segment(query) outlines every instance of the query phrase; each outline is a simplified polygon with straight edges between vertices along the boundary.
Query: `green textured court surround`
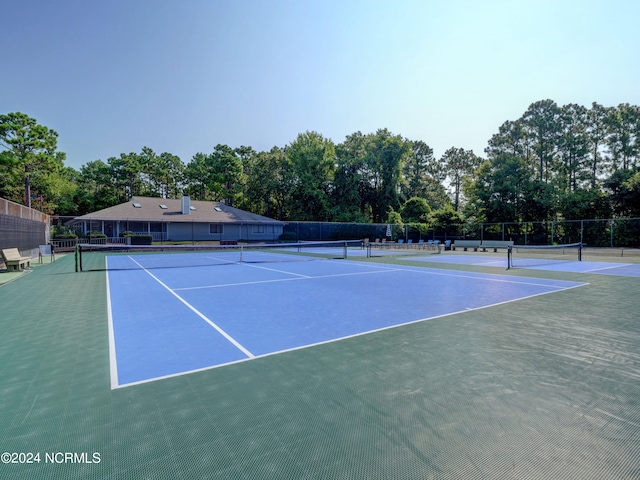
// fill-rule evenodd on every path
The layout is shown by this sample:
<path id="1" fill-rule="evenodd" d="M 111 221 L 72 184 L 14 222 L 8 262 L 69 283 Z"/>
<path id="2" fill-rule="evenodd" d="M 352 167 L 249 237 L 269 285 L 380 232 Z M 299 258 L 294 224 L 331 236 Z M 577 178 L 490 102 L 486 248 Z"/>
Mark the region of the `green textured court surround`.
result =
<path id="1" fill-rule="evenodd" d="M 40 453 L 40 463 L 0 463 L 0 478 L 23 479 L 339 479 L 550 479 L 636 479 L 640 477 L 640 278 L 518 270 L 507 275 L 587 281 L 587 287 L 546 295 L 206 371 L 115 390 L 110 390 L 106 289 L 106 272 L 75 273 L 71 254 L 0 287 L 0 452 Z M 459 270 L 506 273 L 501 269 L 455 266 Z"/>

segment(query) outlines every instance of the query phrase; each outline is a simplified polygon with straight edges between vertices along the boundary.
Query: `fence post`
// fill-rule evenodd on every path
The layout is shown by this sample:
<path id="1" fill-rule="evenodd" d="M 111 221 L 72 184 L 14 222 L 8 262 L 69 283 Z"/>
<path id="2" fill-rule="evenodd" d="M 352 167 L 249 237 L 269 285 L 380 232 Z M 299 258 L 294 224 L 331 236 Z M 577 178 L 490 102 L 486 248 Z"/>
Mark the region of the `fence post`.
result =
<path id="1" fill-rule="evenodd" d="M 613 236 L 614 224 L 614 220 L 612 219 L 609 220 L 610 224 L 610 247 L 613 247 Z"/>

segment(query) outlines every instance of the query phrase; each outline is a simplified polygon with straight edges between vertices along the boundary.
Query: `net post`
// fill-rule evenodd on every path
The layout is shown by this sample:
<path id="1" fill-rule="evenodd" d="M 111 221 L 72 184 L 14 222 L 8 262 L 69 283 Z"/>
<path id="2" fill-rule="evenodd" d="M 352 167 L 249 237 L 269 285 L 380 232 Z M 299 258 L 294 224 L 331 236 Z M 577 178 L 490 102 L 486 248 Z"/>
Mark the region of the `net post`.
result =
<path id="1" fill-rule="evenodd" d="M 512 263 L 512 247 L 513 246 L 509 245 L 507 247 L 507 269 L 508 271 L 511 267 Z"/>
<path id="2" fill-rule="evenodd" d="M 582 253 L 583 245 L 584 244 L 580 243 L 578 245 L 578 261 L 582 261 Z"/>
<path id="3" fill-rule="evenodd" d="M 347 241 L 344 241 L 343 246 L 343 259 L 347 259 L 347 251 L 348 253 Z"/>
<path id="4" fill-rule="evenodd" d="M 75 271 L 76 273 L 79 272 L 79 246 L 76 242 L 75 249 Z"/>

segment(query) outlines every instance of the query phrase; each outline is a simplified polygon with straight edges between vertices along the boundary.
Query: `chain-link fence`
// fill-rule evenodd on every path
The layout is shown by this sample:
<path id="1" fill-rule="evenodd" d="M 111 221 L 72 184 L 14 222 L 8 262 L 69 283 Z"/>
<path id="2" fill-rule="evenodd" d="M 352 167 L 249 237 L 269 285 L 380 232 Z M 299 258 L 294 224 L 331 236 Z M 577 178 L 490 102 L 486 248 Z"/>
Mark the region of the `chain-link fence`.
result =
<path id="1" fill-rule="evenodd" d="M 598 219 L 530 222 L 480 223 L 451 224 L 438 226 L 427 224 L 373 224 L 351 223 L 301 222 L 289 222 L 284 228 L 283 238 L 290 241 L 311 241 L 369 239 L 383 238 L 394 241 L 401 239 L 405 241 L 434 240 L 446 241 L 459 239 L 480 240 L 501 240 L 512 241 L 518 245 L 546 245 L 575 243 L 579 242 L 592 247 L 640 247 L 640 218 L 619 218 L 617 219 Z"/>

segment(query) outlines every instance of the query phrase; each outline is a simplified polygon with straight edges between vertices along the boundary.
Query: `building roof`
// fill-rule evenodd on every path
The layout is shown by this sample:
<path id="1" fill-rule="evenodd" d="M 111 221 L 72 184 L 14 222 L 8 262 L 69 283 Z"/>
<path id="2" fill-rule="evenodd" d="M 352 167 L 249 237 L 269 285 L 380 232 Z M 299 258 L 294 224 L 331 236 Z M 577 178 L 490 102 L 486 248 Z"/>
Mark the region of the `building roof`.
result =
<path id="1" fill-rule="evenodd" d="M 182 199 L 167 199 L 147 197 L 133 197 L 130 201 L 75 218 L 71 223 L 82 221 L 96 220 L 115 221 L 122 220 L 152 222 L 185 222 L 235 224 L 272 224 L 283 225 L 287 223 L 228 206 L 220 202 L 189 200 L 190 209 L 188 214 L 182 214 Z"/>

